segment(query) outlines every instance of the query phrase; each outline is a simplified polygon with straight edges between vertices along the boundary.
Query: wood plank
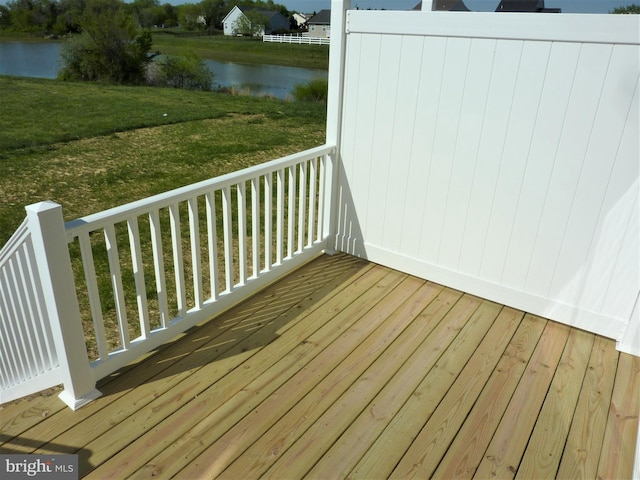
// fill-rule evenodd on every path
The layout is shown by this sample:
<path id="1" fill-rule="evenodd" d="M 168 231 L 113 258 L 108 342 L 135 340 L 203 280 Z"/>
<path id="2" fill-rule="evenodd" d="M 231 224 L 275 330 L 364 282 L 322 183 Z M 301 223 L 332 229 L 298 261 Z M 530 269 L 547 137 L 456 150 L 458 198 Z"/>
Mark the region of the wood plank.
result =
<path id="1" fill-rule="evenodd" d="M 633 477 L 633 461 L 638 437 L 638 417 L 640 409 L 640 358 L 628 354 L 620 353 L 617 372 L 611 401 L 606 430 L 598 467 L 597 479 L 620 479 Z"/>
<path id="2" fill-rule="evenodd" d="M 556 475 L 571 424 L 572 415 L 575 410 L 593 343 L 594 334 L 580 330 L 572 329 L 558 367 L 519 467 L 516 477 L 521 479 L 542 478 L 552 478 Z"/>
<path id="3" fill-rule="evenodd" d="M 358 475 L 363 478 L 385 478 L 390 475 L 398 460 L 407 449 L 467 361 L 477 346 L 474 341 L 482 338 L 489 328 L 488 322 L 493 321 L 498 312 L 494 305 L 466 294 L 448 314 L 442 322 L 442 331 L 437 334 L 444 343 L 434 342 L 434 346 L 443 349 L 441 354 L 432 357 L 428 363 L 410 365 L 420 377 L 420 383 L 358 464 Z"/>
<path id="4" fill-rule="evenodd" d="M 443 399 L 434 413 L 414 441 L 392 474 L 404 478 L 430 478 L 435 470 L 478 397 L 517 329 L 525 313 L 505 307 L 498 316 L 476 351 Z"/>
<path id="5" fill-rule="evenodd" d="M 568 337 L 571 328 L 553 322 L 549 322 L 514 394 L 482 461 L 478 467 L 475 475 L 479 478 L 513 478 L 517 471 L 518 466 L 541 407 L 550 385 Z M 515 424 L 518 428 L 514 429 Z"/>
<path id="6" fill-rule="evenodd" d="M 614 341 L 603 337 L 596 337 L 594 343 L 578 403 L 574 414 L 571 429 L 564 450 L 558 473 L 558 478 L 596 478 L 598 463 L 602 446 L 616 370 L 618 357 Z"/>
<path id="7" fill-rule="evenodd" d="M 357 462 L 361 459 L 416 388 L 420 378 L 416 374 L 415 366 L 419 365 L 424 369 L 433 364 L 440 353 L 432 347 L 436 345 L 448 345 L 456 334 L 449 328 L 447 323 L 442 321 L 454 302 L 462 293 L 447 289 L 415 319 L 412 325 L 421 330 L 417 332 L 413 329 L 406 332 L 410 335 L 415 333 L 416 339 L 407 342 L 408 347 L 418 342 L 418 347 L 411 353 L 411 357 L 369 405 L 363 405 L 360 415 L 322 457 L 307 476 L 315 478 L 344 478 Z M 381 365 L 382 370 L 386 370 L 386 365 Z"/>
<path id="8" fill-rule="evenodd" d="M 163 458 L 167 459 L 166 468 L 181 468 L 188 460 L 197 456 L 208 444 L 199 442 L 198 436 L 221 435 L 315 357 L 325 346 L 343 333 L 380 300 L 380 292 L 399 282 L 403 275 L 389 273 L 387 269 L 374 267 L 362 278 L 353 279 L 333 288 L 344 294 L 331 298 L 327 302 L 317 304 L 318 308 L 298 322 L 278 343 L 269 344 L 239 368 L 217 382 L 212 379 L 207 390 L 169 414 L 163 421 L 139 436 L 128 449 L 113 456 L 92 473 L 88 478 L 123 478 L 141 468 L 155 474 L 164 474 Z"/>
<path id="9" fill-rule="evenodd" d="M 522 376 L 548 321 L 531 315 L 526 315 L 505 351 L 470 413 L 434 473 L 433 478 L 443 479 L 456 478 L 472 478 L 484 454 Z"/>
<path id="10" fill-rule="evenodd" d="M 359 414 L 371 398 L 391 381 L 396 385 L 400 376 L 398 371 L 424 339 L 428 332 L 432 330 L 460 296 L 462 293 L 431 284 L 425 284 L 417 293 L 389 318 L 389 322 L 403 328 L 402 332 L 384 352 L 362 373 L 360 377 L 339 396 L 334 393 L 336 389 L 332 389 L 331 396 L 335 398 L 329 408 L 323 409 L 324 401 L 314 404 L 312 399 L 306 400 L 307 405 L 299 404 L 287 414 L 286 418 L 276 424 L 222 474 L 220 478 L 255 478 L 261 475 L 283 456 L 298 456 L 296 451 L 310 449 L 316 453 L 329 448 L 332 442 L 327 445 L 322 443 L 324 439 L 316 438 L 317 428 L 324 432 L 329 432 L 325 425 L 331 425 L 330 432 L 339 432 L 344 424 L 348 425 Z M 440 306 L 440 318 L 434 317 L 428 322 L 422 315 L 425 307 L 432 304 Z M 288 475 L 299 477 L 306 472 L 289 470 Z M 449 301 L 435 302 L 438 293 Z M 305 455 L 310 462 L 316 456 Z M 296 467 L 300 468 L 302 462 L 296 462 Z"/>
<path id="11" fill-rule="evenodd" d="M 230 462 L 243 452 L 278 420 L 293 408 L 310 409 L 321 408 L 326 404 L 330 405 L 341 391 L 353 382 L 395 337 L 388 338 L 390 325 L 385 325 L 385 320 L 408 299 L 425 281 L 409 276 L 401 283 L 374 308 L 361 318 L 357 325 L 347 331 L 268 398 L 245 416 L 230 430 L 220 437 L 212 436 L 209 431 L 203 431 L 200 440 L 206 445 L 210 445 L 179 474 L 185 478 L 209 478 L 218 476 Z M 210 458 L 225 459 L 212 464 Z"/>

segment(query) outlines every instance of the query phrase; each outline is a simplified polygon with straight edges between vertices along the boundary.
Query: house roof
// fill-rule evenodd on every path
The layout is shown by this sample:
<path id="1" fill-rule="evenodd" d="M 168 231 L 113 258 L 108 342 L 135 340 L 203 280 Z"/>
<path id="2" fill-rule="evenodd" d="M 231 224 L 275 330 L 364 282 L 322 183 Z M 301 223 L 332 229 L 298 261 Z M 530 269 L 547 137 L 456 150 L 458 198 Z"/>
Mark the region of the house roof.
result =
<path id="1" fill-rule="evenodd" d="M 236 8 L 243 13 L 250 11 L 254 11 L 258 12 L 263 15 L 269 20 L 278 15 L 283 15 L 278 11 L 270 10 L 258 8 L 250 8 L 238 6 L 234 6 L 225 17 L 224 21 Z"/>
<path id="2" fill-rule="evenodd" d="M 465 4 L 463 0 L 437 0 L 433 2 L 432 9 L 439 11 L 469 11 L 468 7 Z"/>
<path id="3" fill-rule="evenodd" d="M 329 9 L 325 9 L 327 10 L 322 10 L 315 15 L 310 19 L 308 21 L 309 24 L 319 24 L 330 25 L 331 10 Z"/>
<path id="4" fill-rule="evenodd" d="M 544 0 L 501 0 L 501 1 L 497 8 L 496 7 L 496 12 L 538 12 L 544 9 Z"/>

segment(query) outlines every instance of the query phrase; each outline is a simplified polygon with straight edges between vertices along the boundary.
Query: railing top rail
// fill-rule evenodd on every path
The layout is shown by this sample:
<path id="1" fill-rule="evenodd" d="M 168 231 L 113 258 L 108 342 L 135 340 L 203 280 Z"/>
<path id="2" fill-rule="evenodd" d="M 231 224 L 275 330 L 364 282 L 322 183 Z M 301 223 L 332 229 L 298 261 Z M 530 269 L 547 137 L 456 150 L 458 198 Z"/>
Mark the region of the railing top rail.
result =
<path id="1" fill-rule="evenodd" d="M 81 233 L 95 230 L 111 224 L 123 221 L 136 216 L 199 196 L 210 191 L 223 188 L 267 174 L 281 168 L 285 168 L 291 165 L 323 155 L 330 154 L 335 150 L 335 146 L 329 145 L 323 145 L 274 160 L 216 177 L 116 207 L 80 218 L 66 223 L 65 228 L 68 241 L 71 241 Z"/>

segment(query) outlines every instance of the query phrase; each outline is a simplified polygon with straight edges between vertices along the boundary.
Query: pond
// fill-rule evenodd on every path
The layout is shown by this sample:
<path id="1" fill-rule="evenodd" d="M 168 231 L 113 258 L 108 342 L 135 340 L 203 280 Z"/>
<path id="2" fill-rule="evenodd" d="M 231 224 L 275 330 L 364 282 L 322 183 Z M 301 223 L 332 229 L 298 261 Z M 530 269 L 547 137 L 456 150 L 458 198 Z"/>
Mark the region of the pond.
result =
<path id="1" fill-rule="evenodd" d="M 254 95 L 268 95 L 283 99 L 288 98 L 296 84 L 305 84 L 317 78 L 327 78 L 327 70 L 315 70 L 293 67 L 258 64 L 243 64 L 205 60 L 206 65 L 211 69 L 214 75 L 214 83 L 215 87 L 231 88 Z M 9 75 L 52 79 L 56 77 L 61 65 L 61 43 L 53 41 L 45 42 L 16 42 L 0 42 L 0 75 Z"/>

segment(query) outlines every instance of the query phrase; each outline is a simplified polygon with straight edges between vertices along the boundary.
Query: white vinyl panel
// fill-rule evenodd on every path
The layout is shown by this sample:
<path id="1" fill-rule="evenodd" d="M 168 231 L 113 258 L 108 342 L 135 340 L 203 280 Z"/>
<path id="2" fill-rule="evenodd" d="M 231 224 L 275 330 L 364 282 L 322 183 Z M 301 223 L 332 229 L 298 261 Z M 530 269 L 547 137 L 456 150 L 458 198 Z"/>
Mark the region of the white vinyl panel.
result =
<path id="1" fill-rule="evenodd" d="M 598 44 L 582 45 L 563 129 L 556 156 L 538 232 L 525 287 L 530 293 L 545 297 L 549 295 L 567 225 L 579 178 L 593 129 L 594 119 L 611 52 L 611 46 Z"/>
<path id="2" fill-rule="evenodd" d="M 488 93 L 496 41 L 475 38 L 472 42 L 468 65 L 466 73 L 461 112 L 457 128 L 459 132 L 452 161 L 452 169 L 446 201 L 446 210 L 438 254 L 438 263 L 446 268 L 457 269 L 465 227 L 466 218 L 477 159 L 476 154 L 481 140 Z"/>
<path id="3" fill-rule="evenodd" d="M 423 213 L 424 217 L 421 236 L 420 255 L 422 259 L 432 263 L 436 263 L 442 232 L 446 209 L 446 202 L 456 142 L 458 141 L 458 126 L 462 104 L 466 73 L 470 55 L 471 39 L 447 38 L 446 55 L 442 75 L 442 81 L 437 112 L 437 122 L 431 153 L 431 166 L 427 183 L 427 194 Z"/>
<path id="4" fill-rule="evenodd" d="M 403 180 L 398 177 L 398 173 L 405 170 L 403 164 L 406 159 L 392 157 L 393 144 L 397 141 L 396 136 L 400 128 L 399 124 L 404 113 L 397 109 L 399 72 L 400 55 L 403 47 L 402 42 L 402 36 L 385 36 L 380 46 L 378 72 L 371 71 L 371 75 L 377 75 L 377 90 L 372 101 L 376 103 L 376 120 L 374 124 L 372 144 L 372 152 L 369 173 L 369 196 L 366 225 L 366 233 L 365 237 L 368 243 L 382 246 L 384 232 L 390 227 L 384 223 L 388 206 L 387 200 L 395 196 L 400 196 L 404 193 L 398 190 L 399 185 L 393 183 Z M 390 212 L 390 215 L 398 215 L 399 212 Z"/>
<path id="5" fill-rule="evenodd" d="M 396 95 L 394 101 L 395 105 L 393 115 L 395 119 L 393 131 L 393 140 L 388 168 L 388 179 L 386 199 L 385 203 L 383 240 L 382 244 L 386 248 L 393 251 L 399 251 L 403 236 L 407 233 L 404 223 L 408 217 L 407 224 L 417 223 L 418 215 L 412 205 L 406 202 L 411 164 L 414 159 L 412 155 L 413 138 L 417 134 L 414 128 L 417 109 L 416 94 L 419 90 L 423 40 L 419 37 L 402 37 L 401 50 L 396 54 L 399 58 L 398 72 L 403 72 L 397 79 Z M 407 216 L 404 210 L 407 206 L 412 210 L 411 215 Z"/>
<path id="6" fill-rule="evenodd" d="M 638 198 L 640 194 L 640 142 L 638 138 L 640 106 L 640 87 L 637 83 L 630 113 L 604 200 L 597 229 L 604 234 L 597 237 L 589 257 L 589 261 L 597 264 L 588 266 L 608 287 L 604 293 L 600 284 L 589 282 L 584 288 L 584 299 L 589 298 L 590 302 L 599 301 L 592 307 L 603 313 L 623 315 L 633 297 L 640 289 L 640 239 L 638 235 L 638 224 L 640 220 L 640 212 L 638 208 Z"/>
<path id="7" fill-rule="evenodd" d="M 353 152 L 350 157 L 343 157 L 348 175 L 344 187 L 344 199 L 351 207 L 347 221 L 350 237 L 361 240 L 366 229 L 366 222 L 370 196 L 370 179 L 372 167 L 373 146 L 376 110 L 376 97 L 378 90 L 379 51 L 381 38 L 377 35 L 367 35 L 362 40 L 358 57 L 350 60 L 358 64 L 357 76 L 350 80 L 359 82 L 357 92 L 352 98 L 345 98 L 347 111 L 353 109 L 354 113 L 351 119 L 357 126 L 354 136 Z"/>
<path id="8" fill-rule="evenodd" d="M 422 39 L 423 45 L 421 58 L 416 57 L 415 63 L 421 67 L 418 72 L 419 82 L 415 96 L 416 100 L 415 123 L 412 129 L 412 136 L 411 155 L 405 197 L 405 204 L 402 210 L 403 232 L 400 249 L 408 256 L 414 258 L 418 256 L 423 223 L 423 214 L 422 207 L 425 203 L 429 172 L 432 160 L 430 155 L 437 124 L 437 118 L 436 114 L 441 86 L 443 65 L 446 52 L 446 38 L 436 37 L 426 37 Z"/>
<path id="9" fill-rule="evenodd" d="M 540 97 L 548 62 L 551 43 L 547 42 L 526 42 L 519 60 L 519 69 L 504 147 L 501 156 L 501 162 L 491 209 L 491 214 L 480 273 L 481 278 L 499 283 L 504 269 L 505 255 L 509 246 L 512 228 L 520 197 L 522 182 L 529 155 L 540 102 Z"/>
<path id="10" fill-rule="evenodd" d="M 539 225 L 549 182 L 560 137 L 565 119 L 566 112 L 581 45 L 570 43 L 554 43 L 551 48 L 532 141 L 521 189 L 517 211 L 513 223 L 502 279 L 503 283 L 517 289 L 524 287 L 532 253 L 535 246 L 536 233 Z"/>
<path id="11" fill-rule="evenodd" d="M 593 298 L 581 298 L 585 282 L 603 285 L 601 272 L 588 270 L 596 266 L 588 257 L 602 255 L 611 259 L 611 253 L 604 250 L 591 250 L 592 243 L 603 245 L 609 244 L 608 236 L 618 237 L 620 233 L 609 230 L 600 230 L 596 228 L 608 184 L 631 109 L 637 82 L 637 74 L 630 73 L 627 67 L 637 59 L 637 49 L 623 46 L 612 52 L 602 90 L 598 98 L 592 100 L 598 104 L 588 145 L 572 205 L 558 262 L 551 288 L 551 295 L 564 303 L 573 304 L 579 303 L 585 307 L 590 304 Z M 639 161 L 637 156 L 632 159 L 619 156 L 618 161 L 622 162 Z M 617 193 L 623 195 L 626 190 L 622 190 Z"/>
<path id="12" fill-rule="evenodd" d="M 475 276 L 479 272 L 486 239 L 494 193 L 500 167 L 501 156 L 506 137 L 514 96 L 515 87 L 518 74 L 518 60 L 522 54 L 523 42 L 502 40 L 497 42 L 492 66 L 486 66 L 492 69 L 482 134 L 476 155 L 475 171 L 472 184 L 458 266 L 459 271 Z"/>

